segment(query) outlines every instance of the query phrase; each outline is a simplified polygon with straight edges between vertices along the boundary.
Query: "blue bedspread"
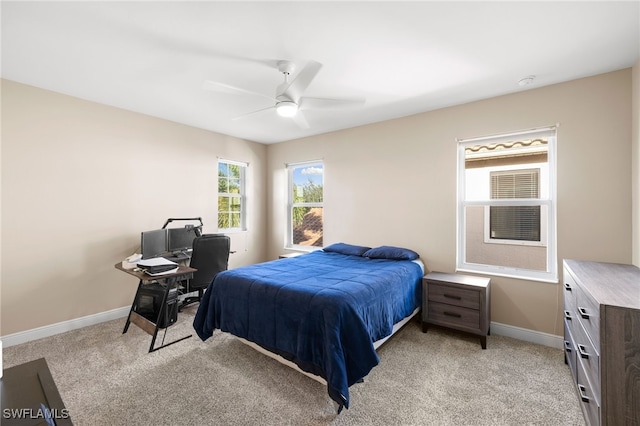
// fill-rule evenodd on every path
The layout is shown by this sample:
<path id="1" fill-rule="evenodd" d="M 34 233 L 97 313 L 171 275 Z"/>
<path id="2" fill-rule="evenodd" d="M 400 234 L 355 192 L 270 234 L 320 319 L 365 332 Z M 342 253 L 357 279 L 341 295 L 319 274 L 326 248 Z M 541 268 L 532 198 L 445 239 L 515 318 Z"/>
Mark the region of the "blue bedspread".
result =
<path id="1" fill-rule="evenodd" d="M 209 338 L 217 328 L 253 342 L 294 362 L 302 369 L 327 379 L 329 396 L 340 405 L 349 406 L 349 387 L 368 374 L 380 361 L 372 343 L 391 334 L 393 324 L 410 315 L 421 302 L 421 287 L 422 269 L 416 262 L 376 259 L 317 251 L 305 255 L 237 268 L 219 273 L 204 295 L 194 319 L 194 327 L 201 340 Z"/>

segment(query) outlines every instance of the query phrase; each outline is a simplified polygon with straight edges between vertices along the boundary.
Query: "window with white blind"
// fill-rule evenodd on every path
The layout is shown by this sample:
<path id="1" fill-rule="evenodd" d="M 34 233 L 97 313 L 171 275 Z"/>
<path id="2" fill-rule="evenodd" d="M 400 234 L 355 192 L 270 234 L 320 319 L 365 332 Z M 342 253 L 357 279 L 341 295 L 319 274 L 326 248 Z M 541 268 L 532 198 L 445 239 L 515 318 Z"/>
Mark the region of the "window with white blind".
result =
<path id="1" fill-rule="evenodd" d="M 557 269 L 555 225 L 555 154 L 556 134 L 555 127 L 531 131 L 462 140 L 458 140 L 458 216 L 457 270 L 553 282 L 557 282 Z"/>
<path id="2" fill-rule="evenodd" d="M 505 243 L 516 241 L 539 243 L 541 239 L 541 206 L 489 206 L 489 212 L 488 229 L 486 229 L 485 242 L 501 242 Z M 491 199 L 536 199 L 540 198 L 539 183 L 540 168 L 532 169 L 496 171 L 490 172 L 490 181 Z"/>

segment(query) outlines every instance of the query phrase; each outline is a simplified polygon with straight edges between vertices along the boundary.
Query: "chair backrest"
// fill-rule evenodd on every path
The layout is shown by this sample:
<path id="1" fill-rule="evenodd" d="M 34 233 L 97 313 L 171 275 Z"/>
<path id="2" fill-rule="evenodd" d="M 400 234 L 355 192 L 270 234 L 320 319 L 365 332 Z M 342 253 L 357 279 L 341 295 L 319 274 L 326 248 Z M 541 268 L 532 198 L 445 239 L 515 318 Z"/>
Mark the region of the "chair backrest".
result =
<path id="1" fill-rule="evenodd" d="M 230 250 L 230 239 L 228 236 L 219 234 L 204 234 L 194 239 L 193 244 L 193 250 L 191 254 L 190 266 L 197 269 L 189 283 L 190 290 L 205 288 L 210 284 L 218 273 L 228 269 L 228 261 Z"/>

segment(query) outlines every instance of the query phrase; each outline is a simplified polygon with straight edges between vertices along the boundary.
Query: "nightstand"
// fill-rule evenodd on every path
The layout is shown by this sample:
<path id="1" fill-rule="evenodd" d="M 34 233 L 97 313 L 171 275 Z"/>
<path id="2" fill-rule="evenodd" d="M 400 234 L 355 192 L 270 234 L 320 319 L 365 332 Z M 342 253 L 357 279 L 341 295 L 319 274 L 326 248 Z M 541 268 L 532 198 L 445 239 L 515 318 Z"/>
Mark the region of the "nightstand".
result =
<path id="1" fill-rule="evenodd" d="M 422 317 L 422 331 L 426 334 L 429 324 L 437 325 L 479 335 L 482 349 L 486 349 L 486 337 L 490 332 L 490 278 L 435 272 L 431 272 L 423 278 Z"/>

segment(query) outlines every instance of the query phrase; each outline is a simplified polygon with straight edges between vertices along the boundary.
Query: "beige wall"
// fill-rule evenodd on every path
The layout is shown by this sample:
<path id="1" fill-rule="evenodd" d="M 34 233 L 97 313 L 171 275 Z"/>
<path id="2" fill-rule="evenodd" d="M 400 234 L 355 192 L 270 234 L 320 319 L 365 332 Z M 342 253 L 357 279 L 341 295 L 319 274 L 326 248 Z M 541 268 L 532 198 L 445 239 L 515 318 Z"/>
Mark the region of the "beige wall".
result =
<path id="1" fill-rule="evenodd" d="M 203 216 L 206 232 L 215 232 L 215 165 L 218 157 L 249 162 L 248 177 L 249 232 L 232 236 L 235 253 L 231 258 L 231 267 L 274 258 L 283 251 L 286 195 L 285 162 L 324 159 L 326 173 L 325 244 L 340 241 L 371 245 L 390 244 L 410 247 L 420 252 L 429 270 L 450 271 L 455 270 L 456 231 L 456 138 L 465 138 L 560 123 L 558 143 L 558 257 L 640 263 L 639 182 L 640 63 L 630 69 L 357 128 L 269 146 L 246 141 L 2 80 L 1 131 L 2 191 L 0 335 L 5 335 L 129 305 L 137 284 L 112 266 L 137 248 L 140 230 L 159 228 L 167 217 Z M 492 321 L 558 335 L 562 334 L 560 285 L 493 277 Z M 140 182 L 152 180 L 158 186 L 142 189 Z"/>
<path id="2" fill-rule="evenodd" d="M 456 261 L 456 138 L 466 138 L 520 130 L 560 123 L 558 134 L 558 259 L 571 258 L 630 263 L 631 259 L 631 140 L 631 69 L 620 71 L 361 127 L 268 146 L 268 184 L 273 196 L 269 198 L 268 256 L 275 259 L 283 250 L 283 238 L 286 219 L 286 176 L 284 165 L 289 162 L 323 159 L 325 167 L 325 245 L 339 241 L 372 246 L 385 244 L 409 247 L 419 252 L 429 270 L 454 272 Z M 562 294 L 560 285 L 493 277 L 492 282 L 492 321 L 556 335 L 563 335 L 561 314 Z"/>
<path id="3" fill-rule="evenodd" d="M 633 96 L 632 119 L 633 126 L 632 147 L 632 167 L 633 173 L 632 173 L 633 225 L 633 264 L 640 267 L 640 58 L 634 66 L 632 71 L 633 77 L 632 92 Z"/>
<path id="4" fill-rule="evenodd" d="M 216 232 L 217 158 L 221 158 L 248 162 L 248 232 L 232 235 L 232 248 L 238 253 L 231 255 L 230 266 L 253 263 L 265 259 L 265 229 L 266 187 L 264 183 L 266 146 L 95 103 L 2 80 L 2 207 L 1 336 L 123 307 L 130 304 L 137 285 L 136 280 L 115 269 L 113 265 L 138 249 L 141 231 L 160 228 L 168 217 L 203 217 L 205 232 Z"/>

